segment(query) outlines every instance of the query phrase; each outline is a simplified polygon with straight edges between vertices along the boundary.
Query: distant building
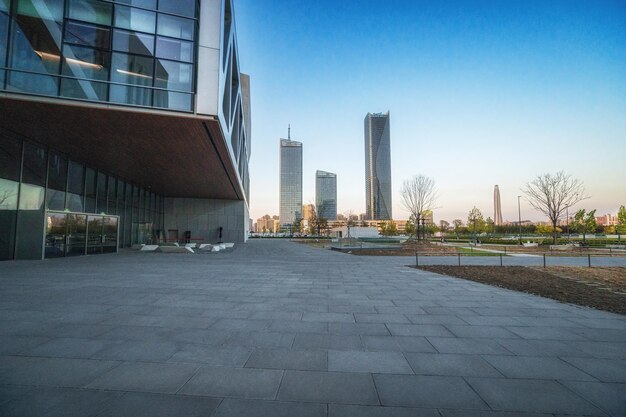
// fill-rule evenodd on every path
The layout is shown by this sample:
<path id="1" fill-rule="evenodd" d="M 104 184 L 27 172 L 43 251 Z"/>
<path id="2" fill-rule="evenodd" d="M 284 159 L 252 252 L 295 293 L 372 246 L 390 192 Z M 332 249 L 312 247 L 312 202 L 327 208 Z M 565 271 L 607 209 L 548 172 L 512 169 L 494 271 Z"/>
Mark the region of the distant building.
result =
<path id="1" fill-rule="evenodd" d="M 313 217 L 315 213 L 315 205 L 311 204 L 307 204 L 303 205 L 302 215 L 302 219 L 306 221 L 310 221 Z"/>
<path id="2" fill-rule="evenodd" d="M 498 226 L 502 225 L 501 199 L 498 185 L 494 185 L 494 215 L 493 222 L 494 220 L 494 225 Z"/>
<path id="3" fill-rule="evenodd" d="M 366 217 L 370 220 L 387 220 L 392 219 L 392 194 L 390 148 L 390 133 L 389 112 L 385 113 L 368 113 L 365 118 L 364 123 L 365 155 L 366 199 Z"/>
<path id="4" fill-rule="evenodd" d="M 279 198 L 280 214 L 279 212 L 281 226 L 287 227 L 296 223 L 302 219 L 302 168 L 303 164 L 302 151 L 302 143 L 288 139 L 280 139 L 280 194 Z"/>
<path id="5" fill-rule="evenodd" d="M 337 177 L 335 173 L 332 173 L 318 170 L 316 173 L 316 200 L 317 214 L 318 218 L 329 220 L 333 220 L 337 219 Z"/>

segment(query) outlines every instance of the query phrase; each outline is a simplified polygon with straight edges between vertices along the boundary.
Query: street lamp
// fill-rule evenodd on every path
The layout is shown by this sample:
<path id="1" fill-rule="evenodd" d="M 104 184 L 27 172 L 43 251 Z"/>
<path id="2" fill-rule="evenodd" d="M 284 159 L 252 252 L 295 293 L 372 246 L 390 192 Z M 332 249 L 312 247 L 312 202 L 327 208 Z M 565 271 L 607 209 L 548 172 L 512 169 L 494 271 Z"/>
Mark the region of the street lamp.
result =
<path id="1" fill-rule="evenodd" d="M 517 196 L 518 200 L 518 218 L 519 236 L 519 244 L 522 245 L 521 228 L 521 211 L 520 198 L 523 196 L 519 195 Z"/>
<path id="2" fill-rule="evenodd" d="M 569 223 L 569 214 L 568 210 L 569 208 L 567 205 L 566 210 L 566 226 L 568 242 L 570 241 Z"/>
<path id="3" fill-rule="evenodd" d="M 473 223 L 473 225 L 474 245 L 475 247 L 477 243 L 476 234 L 476 219 L 474 216 Z"/>

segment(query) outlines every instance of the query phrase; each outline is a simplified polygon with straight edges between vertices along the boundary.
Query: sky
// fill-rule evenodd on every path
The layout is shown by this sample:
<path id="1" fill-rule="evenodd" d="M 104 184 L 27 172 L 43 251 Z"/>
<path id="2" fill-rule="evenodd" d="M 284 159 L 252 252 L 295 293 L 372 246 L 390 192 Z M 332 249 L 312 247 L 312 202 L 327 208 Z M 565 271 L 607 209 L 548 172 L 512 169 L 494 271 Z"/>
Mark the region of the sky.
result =
<path id="1" fill-rule="evenodd" d="M 434 179 L 439 192 L 435 220 L 467 219 L 468 212 L 476 205 L 486 217 L 493 216 L 493 187 L 499 185 L 504 220 L 517 220 L 517 198 L 523 186 L 538 175 L 562 170 L 584 182 L 589 198 L 575 207 L 615 214 L 619 206 L 626 203 L 626 1 L 492 1 L 346 0 L 342 1 L 234 0 L 241 71 L 250 75 L 252 119 L 250 172 L 251 180 L 250 218 L 279 214 L 279 138 L 287 136 L 287 125 L 291 124 L 291 139 L 303 142 L 303 203 L 314 203 L 316 169 L 338 173 L 338 212 L 365 213 L 364 116 L 369 112 L 390 112 L 393 219 L 408 219 L 408 213 L 400 203 L 401 182 L 421 173 Z M 523 199 L 521 205 L 523 219 L 546 220 Z"/>

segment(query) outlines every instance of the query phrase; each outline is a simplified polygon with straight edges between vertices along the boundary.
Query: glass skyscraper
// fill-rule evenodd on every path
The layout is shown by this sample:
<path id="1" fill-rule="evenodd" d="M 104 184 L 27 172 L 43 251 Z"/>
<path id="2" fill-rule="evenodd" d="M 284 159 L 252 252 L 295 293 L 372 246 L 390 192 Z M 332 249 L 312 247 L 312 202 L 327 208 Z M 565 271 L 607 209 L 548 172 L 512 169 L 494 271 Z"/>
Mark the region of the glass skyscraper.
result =
<path id="1" fill-rule="evenodd" d="M 368 113 L 365 118 L 364 122 L 365 166 L 366 188 L 366 215 L 369 220 L 388 220 L 392 219 L 392 201 L 391 196 L 392 192 L 391 175 L 390 144 L 390 135 L 389 112 L 385 113 Z"/>
<path id="2" fill-rule="evenodd" d="M 280 209 L 279 214 L 281 227 L 288 227 L 297 223 L 302 219 L 302 172 L 303 168 L 302 149 L 302 143 L 288 139 L 280 139 L 280 188 L 279 203 Z"/>
<path id="3" fill-rule="evenodd" d="M 241 242 L 247 238 L 249 186 L 250 131 L 249 78 L 240 72 L 232 0 L 0 0 L 0 259 L 36 259 L 118 251 L 118 247 L 180 239 L 190 236 L 200 241 L 215 242 L 222 229 L 224 241 Z"/>
<path id="4" fill-rule="evenodd" d="M 317 170 L 316 173 L 316 205 L 318 218 L 329 220 L 336 220 L 337 216 L 337 177 L 335 173 L 333 173 Z"/>

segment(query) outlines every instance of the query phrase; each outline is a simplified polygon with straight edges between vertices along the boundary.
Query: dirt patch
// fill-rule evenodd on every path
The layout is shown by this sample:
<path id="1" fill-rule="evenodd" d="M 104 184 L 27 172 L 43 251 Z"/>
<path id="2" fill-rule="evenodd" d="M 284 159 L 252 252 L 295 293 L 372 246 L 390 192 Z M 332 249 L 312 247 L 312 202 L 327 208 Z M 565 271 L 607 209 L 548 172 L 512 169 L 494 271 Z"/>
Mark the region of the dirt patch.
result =
<path id="1" fill-rule="evenodd" d="M 503 267 L 493 266 L 420 266 L 419 269 L 461 278 L 486 284 L 542 296 L 564 302 L 590 307 L 626 315 L 626 267 L 596 267 L 592 268 L 574 267 L 550 267 L 546 268 L 536 267 L 508 266 Z"/>

